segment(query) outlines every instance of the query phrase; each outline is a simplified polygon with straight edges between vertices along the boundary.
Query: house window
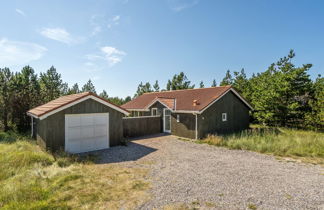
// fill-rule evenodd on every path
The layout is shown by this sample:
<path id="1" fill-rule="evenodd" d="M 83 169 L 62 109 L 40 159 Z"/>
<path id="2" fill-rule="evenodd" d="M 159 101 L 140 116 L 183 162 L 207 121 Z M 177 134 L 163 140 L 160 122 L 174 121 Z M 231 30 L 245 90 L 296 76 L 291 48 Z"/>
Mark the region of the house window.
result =
<path id="1" fill-rule="evenodd" d="M 227 113 L 222 113 L 222 120 L 223 122 L 227 121 Z"/>
<path id="2" fill-rule="evenodd" d="M 157 114 L 157 108 L 152 108 L 151 110 L 151 114 L 152 116 L 156 116 Z"/>
<path id="3" fill-rule="evenodd" d="M 177 118 L 177 122 L 180 122 L 180 115 L 178 113 Z"/>

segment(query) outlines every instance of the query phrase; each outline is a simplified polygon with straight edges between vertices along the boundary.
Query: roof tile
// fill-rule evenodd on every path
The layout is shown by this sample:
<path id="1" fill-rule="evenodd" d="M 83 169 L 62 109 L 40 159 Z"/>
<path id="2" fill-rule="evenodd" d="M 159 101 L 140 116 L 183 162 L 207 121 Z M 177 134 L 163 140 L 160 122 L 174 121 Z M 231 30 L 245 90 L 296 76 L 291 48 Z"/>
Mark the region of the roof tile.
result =
<path id="1" fill-rule="evenodd" d="M 123 108 L 111 103 L 105 99 L 100 97 L 93 93 L 89 92 L 82 92 L 84 93 L 73 94 L 60 97 L 47 103 L 34 108 L 26 112 L 35 116 L 39 117 L 41 116 L 57 109 L 64 106 L 90 95 L 94 96 L 123 110 L 127 112 L 129 112 Z"/>
<path id="2" fill-rule="evenodd" d="M 129 110 L 134 109 L 144 109 L 151 103 L 158 98 L 162 102 L 163 102 L 168 106 L 173 109 L 185 111 L 200 111 L 222 95 L 232 87 L 230 86 L 222 86 L 218 87 L 205 88 L 193 89 L 180 90 L 146 93 L 123 105 L 122 107 Z M 172 106 L 173 100 L 176 100 L 176 107 Z M 195 106 L 194 104 L 194 100 L 198 100 Z"/>

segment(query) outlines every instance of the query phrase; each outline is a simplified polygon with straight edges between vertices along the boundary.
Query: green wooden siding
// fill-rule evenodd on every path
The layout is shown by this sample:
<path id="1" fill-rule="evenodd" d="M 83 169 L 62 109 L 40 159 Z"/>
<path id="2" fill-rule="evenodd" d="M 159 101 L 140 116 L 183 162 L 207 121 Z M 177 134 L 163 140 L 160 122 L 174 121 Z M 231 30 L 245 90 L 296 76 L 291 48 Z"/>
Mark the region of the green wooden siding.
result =
<path id="1" fill-rule="evenodd" d="M 195 115 L 186 113 L 172 113 L 171 122 L 171 134 L 174 135 L 187 138 L 190 138 L 194 139 L 195 137 Z M 179 115 L 181 121 L 177 122 L 177 115 Z"/>
<path id="2" fill-rule="evenodd" d="M 109 113 L 109 136 L 110 146 L 119 145 L 123 139 L 123 127 L 122 118 L 124 115 L 118 111 L 91 99 L 87 100 L 79 103 L 66 109 L 52 115 L 44 119 L 37 122 L 37 141 L 44 147 L 48 150 L 55 151 L 60 149 L 64 150 L 65 140 L 65 114 L 75 114 L 98 113 Z"/>
<path id="3" fill-rule="evenodd" d="M 158 116 L 154 117 L 149 116 L 145 117 L 134 117 L 124 118 L 123 121 L 124 137 L 128 138 L 129 137 L 136 137 L 148 135 L 156 134 L 161 132 L 161 117 Z"/>
<path id="4" fill-rule="evenodd" d="M 249 108 L 235 95 L 230 91 L 207 109 L 200 115 L 198 115 L 198 134 L 199 138 L 203 138 L 210 134 L 222 134 L 231 133 L 246 129 L 249 127 Z M 223 122 L 222 119 L 222 113 L 227 113 L 227 121 Z"/>

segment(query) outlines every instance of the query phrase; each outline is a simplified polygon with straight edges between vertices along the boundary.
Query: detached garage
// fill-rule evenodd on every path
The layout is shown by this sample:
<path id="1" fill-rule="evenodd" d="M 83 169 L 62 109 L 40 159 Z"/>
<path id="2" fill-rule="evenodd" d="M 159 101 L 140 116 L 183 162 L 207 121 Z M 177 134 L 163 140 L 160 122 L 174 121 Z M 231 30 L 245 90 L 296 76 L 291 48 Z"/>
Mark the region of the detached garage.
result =
<path id="1" fill-rule="evenodd" d="M 85 92 L 61 97 L 48 103 L 29 110 L 27 113 L 31 117 L 32 123 L 32 136 L 36 138 L 38 143 L 44 148 L 51 151 L 63 150 L 72 153 L 79 153 L 109 148 L 110 146 L 119 145 L 123 140 L 123 124 L 122 119 L 124 116 L 130 114 L 126 110 L 90 92 Z"/>

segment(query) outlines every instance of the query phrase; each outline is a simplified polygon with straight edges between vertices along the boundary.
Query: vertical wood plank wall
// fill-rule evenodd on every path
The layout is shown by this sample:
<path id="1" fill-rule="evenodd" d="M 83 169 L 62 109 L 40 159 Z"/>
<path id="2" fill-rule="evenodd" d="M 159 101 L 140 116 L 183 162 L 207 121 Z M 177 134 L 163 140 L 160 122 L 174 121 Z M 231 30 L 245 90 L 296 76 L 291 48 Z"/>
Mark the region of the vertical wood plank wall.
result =
<path id="1" fill-rule="evenodd" d="M 65 142 L 65 114 L 74 114 L 97 113 L 109 113 L 109 136 L 110 146 L 119 145 L 123 139 L 123 125 L 122 118 L 124 115 L 118 111 L 91 99 L 82 102 L 52 115 L 43 120 L 37 122 L 37 140 L 42 146 L 51 151 L 55 151 L 60 149 L 64 150 Z"/>

